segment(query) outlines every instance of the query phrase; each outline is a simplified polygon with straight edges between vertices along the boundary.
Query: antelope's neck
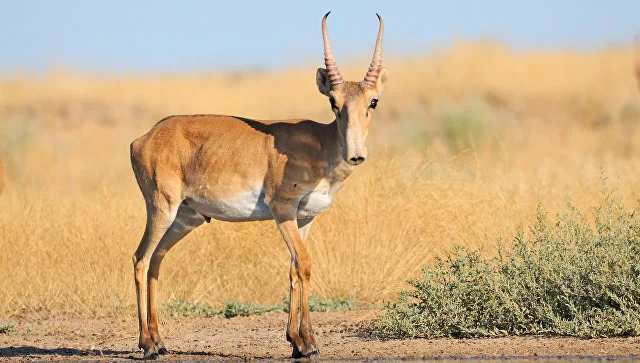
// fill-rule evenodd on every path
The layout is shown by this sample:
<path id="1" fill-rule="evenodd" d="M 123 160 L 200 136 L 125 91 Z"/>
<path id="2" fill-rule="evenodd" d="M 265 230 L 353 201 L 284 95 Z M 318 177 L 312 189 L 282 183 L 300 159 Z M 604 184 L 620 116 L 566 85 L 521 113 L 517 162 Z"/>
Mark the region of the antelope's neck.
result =
<path id="1" fill-rule="evenodd" d="M 341 183 L 350 176 L 356 166 L 351 165 L 344 160 L 344 147 L 340 141 L 340 138 L 338 130 L 337 120 L 335 120 L 329 124 L 329 133 L 325 135 L 325 139 L 322 144 L 326 146 L 329 152 L 326 153 L 327 161 L 327 168 L 325 178 L 330 183 Z"/>
<path id="2" fill-rule="evenodd" d="M 337 123 L 335 122 L 326 126 L 326 131 L 318 135 L 322 146 L 317 157 L 317 162 L 325 165 L 322 173 L 316 174 L 316 179 L 305 188 L 301 189 L 300 200 L 297 211 L 297 218 L 306 218 L 316 216 L 328 208 L 332 202 L 334 196 L 341 187 L 347 178 L 354 170 L 353 166 L 344 161 L 342 146 L 338 134 Z"/>

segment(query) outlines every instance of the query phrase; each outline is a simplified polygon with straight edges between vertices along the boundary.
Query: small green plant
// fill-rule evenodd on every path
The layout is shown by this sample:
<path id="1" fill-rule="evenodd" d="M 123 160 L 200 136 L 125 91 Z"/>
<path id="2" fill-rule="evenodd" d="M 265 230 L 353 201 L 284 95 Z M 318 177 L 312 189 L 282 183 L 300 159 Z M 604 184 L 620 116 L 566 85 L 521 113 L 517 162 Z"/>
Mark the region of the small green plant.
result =
<path id="1" fill-rule="evenodd" d="M 215 309 L 209 305 L 191 302 L 184 300 L 172 300 L 165 304 L 165 308 L 168 309 L 169 313 L 171 317 L 210 317 L 222 315 L 222 310 Z"/>
<path id="2" fill-rule="evenodd" d="M 258 315 L 271 312 L 281 312 L 285 311 L 285 305 L 281 304 L 273 305 L 266 306 L 257 304 L 244 302 L 239 302 L 230 300 L 225 303 L 223 314 L 225 318 L 230 318 L 238 316 L 243 316 Z"/>
<path id="3" fill-rule="evenodd" d="M 357 298 L 351 297 L 321 298 L 321 296 L 314 294 L 310 294 L 309 303 L 309 307 L 310 311 L 317 312 L 340 311 L 347 311 L 356 310 L 357 306 Z M 287 310 L 288 312 L 288 305 Z"/>
<path id="4" fill-rule="evenodd" d="M 506 335 L 545 334 L 584 337 L 602 337 L 640 335 L 640 209 L 626 211 L 620 200 L 605 188 L 604 203 L 595 209 L 594 221 L 590 222 L 577 208 L 569 204 L 566 211 L 557 217 L 555 223 L 550 223 L 543 209 L 539 208 L 536 222 L 529 233 L 520 232 L 514 237 L 512 249 L 500 249 L 498 257 L 488 258 L 480 251 L 469 251 L 460 246 L 449 256 L 422 270 L 422 278 L 409 281 L 412 290 L 402 292 L 398 302 L 385 305 L 383 314 L 369 329 L 372 334 L 381 338 L 427 337 L 480 337 Z"/>
<path id="5" fill-rule="evenodd" d="M 9 322 L 0 322 L 0 335 L 10 335 L 17 334 L 19 331 L 17 327 L 17 323 L 15 321 L 11 321 Z"/>
<path id="6" fill-rule="evenodd" d="M 263 305 L 247 302 L 240 302 L 233 300 L 228 300 L 222 309 L 218 309 L 206 304 L 195 303 L 184 300 L 173 300 L 165 304 L 165 308 L 168 310 L 171 317 L 205 317 L 222 316 L 226 318 L 230 318 L 238 316 L 244 316 L 257 315 L 274 312 L 289 312 L 288 298 L 281 303 L 273 305 Z M 334 298 L 323 298 L 315 294 L 310 294 L 309 309 L 314 312 L 341 311 L 354 310 L 357 308 L 357 298 L 351 298 L 342 297 Z"/>

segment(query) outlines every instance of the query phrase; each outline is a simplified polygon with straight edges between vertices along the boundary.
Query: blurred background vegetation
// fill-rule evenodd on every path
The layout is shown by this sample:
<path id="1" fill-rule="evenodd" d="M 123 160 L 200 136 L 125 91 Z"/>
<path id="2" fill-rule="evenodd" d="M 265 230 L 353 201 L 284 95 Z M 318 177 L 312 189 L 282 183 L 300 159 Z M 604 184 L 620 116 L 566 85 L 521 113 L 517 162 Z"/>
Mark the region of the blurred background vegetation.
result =
<path id="1" fill-rule="evenodd" d="M 421 276 L 421 265 L 429 266 L 459 243 L 472 251 L 482 246 L 483 256 L 495 257 L 500 236 L 509 242 L 521 226 L 533 225 L 539 202 L 552 215 L 563 209 L 569 197 L 576 209 L 586 211 L 602 202 L 602 175 L 615 182 L 623 208 L 633 208 L 640 193 L 640 93 L 634 71 L 634 53 L 629 42 L 618 46 L 577 44 L 575 49 L 519 47 L 491 40 L 457 41 L 416 53 L 387 51 L 384 63 L 390 73 L 390 86 L 376 110 L 368 139 L 370 158 L 353 174 L 328 211 L 318 217 L 311 233 L 309 248 L 313 261 L 312 292 L 323 298 L 356 299 L 362 306 L 396 299 L 408 278 Z M 6 188 L 0 198 L 0 315 L 8 316 L 38 312 L 100 316 L 136 312 L 131 257 L 144 231 L 145 207 L 129 164 L 129 143 L 166 115 L 197 113 L 229 114 L 261 119 L 309 118 L 321 122 L 333 121 L 328 100 L 318 93 L 314 80 L 315 69 L 321 65 L 320 10 L 307 25 L 313 37 L 301 42 L 315 51 L 313 61 L 262 68 L 239 66 L 232 71 L 222 69 L 137 72 L 91 72 L 74 66 L 28 71 L 8 71 L 0 80 L 0 153 L 5 164 Z M 273 223 L 212 223 L 196 230 L 172 250 L 163 264 L 160 280 L 160 303 L 179 301 L 222 309 L 228 300 L 277 305 L 287 293 L 289 255 Z M 350 57 L 335 50 L 344 77 L 350 80 L 362 79 L 375 35 L 375 19 L 346 17 L 352 23 L 367 23 L 366 51 Z M 396 8 L 385 6 L 390 15 L 385 46 L 393 50 L 394 25 L 413 8 L 406 4 Z M 329 29 L 338 49 L 348 28 Z M 280 31 L 277 42 L 301 41 Z M 208 42 L 215 54 L 232 51 Z"/>

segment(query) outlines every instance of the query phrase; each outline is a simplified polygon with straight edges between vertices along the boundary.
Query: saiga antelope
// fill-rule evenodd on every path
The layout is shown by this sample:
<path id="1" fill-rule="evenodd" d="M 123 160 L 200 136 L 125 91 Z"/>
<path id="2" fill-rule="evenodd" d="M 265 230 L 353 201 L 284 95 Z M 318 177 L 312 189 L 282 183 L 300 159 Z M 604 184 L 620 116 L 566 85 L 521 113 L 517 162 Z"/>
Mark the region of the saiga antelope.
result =
<path id="1" fill-rule="evenodd" d="M 293 347 L 292 357 L 305 357 L 319 353 L 309 316 L 310 258 L 305 245 L 314 218 L 331 204 L 333 197 L 356 166 L 364 162 L 367 155 L 365 143 L 372 114 L 387 84 L 387 72 L 382 66 L 383 22 L 379 15 L 379 29 L 372 62 L 362 82 L 344 81 L 332 54 L 326 27 L 327 13 L 322 20 L 325 67 L 317 70 L 316 81 L 319 92 L 328 97 L 336 120 L 327 124 L 304 119 L 263 121 L 231 116 L 209 115 L 170 116 L 157 123 L 149 132 L 134 141 L 130 146 L 133 170 L 146 203 L 147 215 L 146 229 L 133 258 L 139 320 L 139 347 L 143 349 L 145 359 L 168 353 L 158 331 L 156 300 L 160 264 L 167 252 L 190 231 L 212 218 L 225 221 L 249 221 L 274 220 L 290 252 L 290 309 L 286 337 Z M 301 317 L 298 323 L 300 305 Z"/>

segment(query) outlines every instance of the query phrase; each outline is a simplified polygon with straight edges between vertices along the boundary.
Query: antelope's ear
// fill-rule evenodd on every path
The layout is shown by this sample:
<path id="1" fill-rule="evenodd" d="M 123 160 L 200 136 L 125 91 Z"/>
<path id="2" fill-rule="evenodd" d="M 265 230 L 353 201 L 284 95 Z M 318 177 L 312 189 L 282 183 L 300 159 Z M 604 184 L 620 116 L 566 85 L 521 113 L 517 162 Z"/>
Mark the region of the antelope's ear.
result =
<path id="1" fill-rule="evenodd" d="M 378 97 L 382 96 L 382 94 L 386 91 L 388 78 L 388 72 L 386 68 L 382 68 L 376 81 L 376 90 L 378 94 Z"/>
<path id="2" fill-rule="evenodd" d="M 318 68 L 316 75 L 316 82 L 319 92 L 324 95 L 328 97 L 330 93 L 331 89 L 331 81 L 328 74 L 327 70 L 323 68 Z"/>

